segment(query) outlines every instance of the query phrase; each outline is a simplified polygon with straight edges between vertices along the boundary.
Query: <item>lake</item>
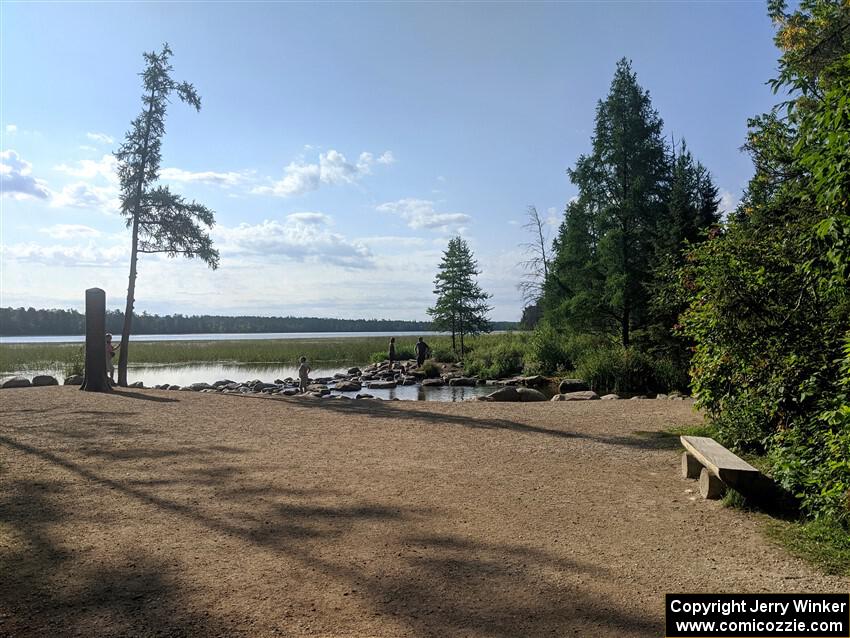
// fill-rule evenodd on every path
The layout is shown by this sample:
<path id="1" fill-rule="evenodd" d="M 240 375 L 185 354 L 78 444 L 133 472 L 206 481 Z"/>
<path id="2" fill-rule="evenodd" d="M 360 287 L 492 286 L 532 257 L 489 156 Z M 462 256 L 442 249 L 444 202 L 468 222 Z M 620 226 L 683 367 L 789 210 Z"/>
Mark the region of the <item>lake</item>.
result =
<path id="1" fill-rule="evenodd" d="M 366 337 L 414 336 L 445 335 L 451 333 L 434 331 L 401 331 L 395 332 L 387 331 L 365 332 L 301 332 L 279 333 L 210 333 L 131 335 L 131 342 L 182 341 L 221 341 L 244 340 L 282 339 L 332 339 Z M 63 335 L 61 336 L 0 336 L 0 344 L 35 343 L 81 343 L 85 341 L 85 335 Z M 120 333 L 115 333 L 115 340 L 120 341 Z"/>
<path id="2" fill-rule="evenodd" d="M 166 383 L 183 386 L 198 382 L 212 383 L 224 379 L 240 382 L 256 379 L 269 383 L 289 377 L 297 378 L 297 370 L 295 366 L 279 365 L 259 365 L 253 364 L 211 363 L 213 364 L 156 365 L 128 366 L 128 382 L 141 381 L 148 387 Z M 461 387 L 442 387 L 402 386 L 392 389 L 367 389 L 364 384 L 363 392 L 386 400 L 393 399 L 420 401 L 462 401 L 468 398 L 488 394 L 496 390 L 491 386 Z M 339 367 L 317 368 L 311 372 L 311 378 L 332 377 L 335 373 L 346 372 L 350 366 Z M 30 377 L 40 374 L 49 374 L 57 378 L 61 384 L 64 380 L 62 369 L 48 368 L 47 369 L 20 371 L 21 375 Z M 343 393 L 353 398 L 357 392 Z"/>

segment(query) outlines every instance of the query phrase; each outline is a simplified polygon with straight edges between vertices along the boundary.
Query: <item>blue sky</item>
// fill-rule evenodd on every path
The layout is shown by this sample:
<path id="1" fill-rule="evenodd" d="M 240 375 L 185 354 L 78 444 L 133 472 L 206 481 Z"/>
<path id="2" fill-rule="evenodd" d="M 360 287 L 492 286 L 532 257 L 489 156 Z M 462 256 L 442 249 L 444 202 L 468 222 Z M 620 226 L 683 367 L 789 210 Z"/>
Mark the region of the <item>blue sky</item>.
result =
<path id="1" fill-rule="evenodd" d="M 735 205 L 753 169 L 742 152 L 747 118 L 769 109 L 777 101 L 764 82 L 776 73 L 773 31 L 763 2 L 423 3 L 313 4 L 251 3 L 2 3 L 0 111 L 3 191 L 0 215 L 0 306 L 81 307 L 85 287 L 104 287 L 110 307 L 124 306 L 130 237 L 115 206 L 116 188 L 111 155 L 139 110 L 141 54 L 167 41 L 173 49 L 174 79 L 193 81 L 204 102 L 200 114 L 178 102 L 170 107 L 163 150 L 163 182 L 216 210 L 214 238 L 223 258 L 217 272 L 189 260 L 142 256 L 137 292 L 137 309 L 151 312 L 421 318 L 433 300 L 432 279 L 449 236 L 459 232 L 470 242 L 482 270 L 480 282 L 493 296 L 494 320 L 517 320 L 523 307 L 518 289 L 525 209 L 533 203 L 555 228 L 575 190 L 564 172 L 589 148 L 596 101 L 606 95 L 617 59 L 627 56 L 665 123 L 666 135 L 683 138 L 715 177 L 727 208 Z"/>

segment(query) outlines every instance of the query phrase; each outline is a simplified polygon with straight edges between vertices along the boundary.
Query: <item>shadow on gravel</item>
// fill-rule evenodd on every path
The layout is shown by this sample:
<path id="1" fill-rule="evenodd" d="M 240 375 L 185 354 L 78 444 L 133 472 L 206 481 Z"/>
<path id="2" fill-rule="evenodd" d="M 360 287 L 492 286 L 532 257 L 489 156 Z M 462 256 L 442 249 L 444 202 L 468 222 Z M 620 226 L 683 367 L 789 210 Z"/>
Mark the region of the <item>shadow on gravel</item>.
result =
<path id="1" fill-rule="evenodd" d="M 400 624 L 413 636 L 476 634 L 507 638 L 519 635 L 659 635 L 661 621 L 628 610 L 621 600 L 600 595 L 592 583 L 613 577 L 601 566 L 583 563 L 527 544 L 490 542 L 431 530 L 446 526 L 443 511 L 400 506 L 390 498 L 377 496 L 375 501 L 354 500 L 344 491 L 270 486 L 248 463 L 235 464 L 243 450 L 235 448 L 229 453 L 205 446 L 161 448 L 148 455 L 82 457 L 81 461 L 53 451 L 68 444 L 56 433 L 44 449 L 0 434 L 0 446 L 56 467 L 71 475 L 66 481 L 42 482 L 30 480 L 8 481 L 0 498 L 0 522 L 11 542 L 0 548 L 0 590 L 0 611 L 7 613 L 0 630 L 11 635 L 88 635 L 238 636 L 252 623 L 250 597 L 242 608 L 219 619 L 194 596 L 197 586 L 185 589 L 180 561 L 191 561 L 193 551 L 213 560 L 231 558 L 209 548 L 229 536 L 248 561 L 260 558 L 272 567 L 277 556 L 285 566 L 295 562 L 317 590 L 352 592 L 374 617 L 388 617 L 388 631 Z M 192 540 L 176 561 L 161 558 L 162 547 L 149 551 L 143 538 L 129 550 L 115 548 L 85 549 L 86 539 L 67 535 L 76 523 L 84 522 L 108 535 L 110 525 L 131 525 L 141 516 Z M 469 426 L 469 419 L 425 412 L 406 413 L 387 406 L 363 406 L 370 414 L 395 418 L 425 418 Z M 335 612 L 332 595 L 313 613 L 329 632 L 351 633 Z M 484 420 L 470 427 L 500 427 L 518 431 L 571 437 L 576 435 L 499 420 Z M 269 590 L 286 597 L 289 573 L 276 571 Z M 81 492 L 110 492 L 86 507 L 67 499 Z M 126 519 L 126 500 L 146 508 Z M 307 611 L 311 601 L 291 598 L 289 602 Z M 326 406 L 350 413 L 355 406 Z"/>
<path id="2" fill-rule="evenodd" d="M 163 403 L 174 403 L 179 402 L 179 399 L 173 398 L 150 395 L 144 393 L 131 391 L 124 389 L 114 388 L 110 395 L 111 396 L 156 402 Z"/>

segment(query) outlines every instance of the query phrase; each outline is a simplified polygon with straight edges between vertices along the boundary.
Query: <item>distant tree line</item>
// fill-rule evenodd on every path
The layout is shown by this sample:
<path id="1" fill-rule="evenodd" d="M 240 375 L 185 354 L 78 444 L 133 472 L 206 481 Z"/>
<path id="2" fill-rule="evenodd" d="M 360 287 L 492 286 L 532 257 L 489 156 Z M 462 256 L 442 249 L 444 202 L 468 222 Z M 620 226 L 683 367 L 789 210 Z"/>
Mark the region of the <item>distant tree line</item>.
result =
<path id="1" fill-rule="evenodd" d="M 402 331 L 429 331 L 434 329 L 432 322 L 376 319 L 346 319 L 307 317 L 224 316 L 206 315 L 159 315 L 144 312 L 134 315 L 134 334 L 248 333 L 289 332 L 363 332 Z M 0 308 L 0 336 L 13 336 L 81 335 L 85 333 L 85 315 L 75 310 L 54 309 L 16 308 Z M 106 318 L 106 329 L 115 334 L 120 334 L 124 321 L 124 313 L 119 310 L 108 310 Z M 515 329 L 518 325 L 513 322 L 494 322 L 493 327 L 497 330 Z"/>

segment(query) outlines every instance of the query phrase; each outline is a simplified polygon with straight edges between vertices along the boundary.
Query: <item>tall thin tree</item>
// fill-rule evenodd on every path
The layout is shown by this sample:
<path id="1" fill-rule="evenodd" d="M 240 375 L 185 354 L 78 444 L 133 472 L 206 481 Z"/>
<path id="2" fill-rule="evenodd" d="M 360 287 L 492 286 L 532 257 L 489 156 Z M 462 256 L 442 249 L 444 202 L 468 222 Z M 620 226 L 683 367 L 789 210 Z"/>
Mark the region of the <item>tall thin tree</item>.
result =
<path id="1" fill-rule="evenodd" d="M 549 261 L 548 248 L 550 241 L 546 226 L 546 221 L 541 218 L 535 206 L 528 206 L 526 223 L 522 226 L 531 236 L 530 240 L 520 245 L 527 257 L 520 265 L 524 271 L 524 275 L 518 286 L 523 296 L 523 301 L 528 305 L 536 304 L 540 299 L 544 285 L 549 273 Z"/>
<path id="2" fill-rule="evenodd" d="M 161 160 L 161 144 L 165 131 L 165 118 L 170 96 L 174 93 L 183 101 L 199 111 L 201 107 L 200 97 L 191 83 L 174 81 L 171 77 L 171 49 L 165 43 L 160 52 L 144 53 L 145 68 L 141 74 L 144 91 L 142 98 L 143 110 L 133 121 L 124 141 L 116 152 L 121 192 L 121 211 L 132 231 L 129 279 L 119 358 L 118 384 L 126 386 L 129 342 L 132 325 L 138 257 L 139 253 L 164 253 L 171 257 L 181 254 L 188 258 L 198 257 L 214 269 L 218 267 L 219 253 L 214 249 L 207 229 L 214 224 L 214 212 L 205 206 L 172 193 L 167 186 L 157 185 Z"/>

